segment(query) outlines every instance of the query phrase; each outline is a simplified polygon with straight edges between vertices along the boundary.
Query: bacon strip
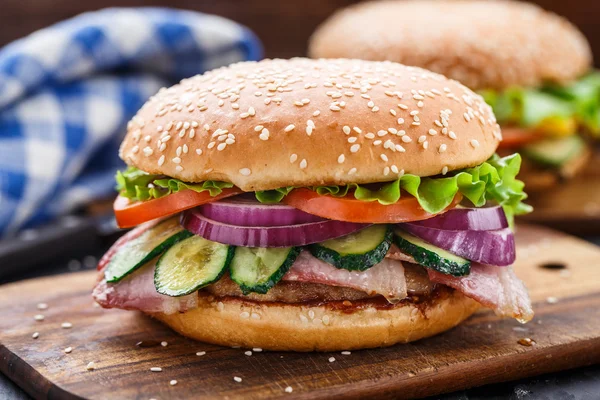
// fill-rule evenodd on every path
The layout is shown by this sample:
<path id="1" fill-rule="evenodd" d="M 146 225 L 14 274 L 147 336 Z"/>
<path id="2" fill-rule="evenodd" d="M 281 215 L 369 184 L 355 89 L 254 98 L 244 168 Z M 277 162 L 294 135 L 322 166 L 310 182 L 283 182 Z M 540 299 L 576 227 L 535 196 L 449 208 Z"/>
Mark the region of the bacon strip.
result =
<path id="1" fill-rule="evenodd" d="M 461 292 L 466 296 L 472 298 L 486 307 L 493 309 L 497 315 L 512 317 L 523 323 L 530 321 L 533 317 L 532 305 L 526 288 L 522 281 L 518 278 L 511 267 L 503 267 L 489 266 L 472 262 L 471 272 L 468 276 L 458 277 L 444 274 L 428 269 L 429 277 L 431 281 L 451 287 Z"/>
<path id="2" fill-rule="evenodd" d="M 167 314 L 172 314 L 178 312 L 184 312 L 197 306 L 198 297 L 196 293 L 180 297 L 171 297 L 158 293 L 154 285 L 154 278 L 155 262 L 151 262 L 129 276 L 117 283 L 111 284 L 107 283 L 103 278 L 95 287 L 92 294 L 95 301 L 105 308 L 116 308 L 132 310 L 137 310 L 150 313 L 157 312 L 161 312 Z M 103 269 L 100 273 L 104 275 Z"/>
<path id="3" fill-rule="evenodd" d="M 363 291 L 370 295 L 381 294 L 391 303 L 395 303 L 407 297 L 407 290 L 404 269 L 401 262 L 387 258 L 365 271 L 350 271 L 337 268 L 312 256 L 308 251 L 302 251 L 289 271 L 283 278 L 284 281 L 294 281 L 323 284 L 334 286 L 345 287 Z"/>

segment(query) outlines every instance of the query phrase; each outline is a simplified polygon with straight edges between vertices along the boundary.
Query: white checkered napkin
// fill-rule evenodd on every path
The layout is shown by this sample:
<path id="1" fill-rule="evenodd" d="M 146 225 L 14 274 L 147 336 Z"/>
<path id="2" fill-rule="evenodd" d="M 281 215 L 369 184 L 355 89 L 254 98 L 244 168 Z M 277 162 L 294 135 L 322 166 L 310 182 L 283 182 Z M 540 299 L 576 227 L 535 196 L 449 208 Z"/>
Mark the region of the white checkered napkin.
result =
<path id="1" fill-rule="evenodd" d="M 0 49 L 0 237 L 46 221 L 94 198 L 109 195 L 114 191 L 114 171 L 123 166 L 116 153 L 127 122 L 148 98 L 162 86 L 168 86 L 184 78 L 237 61 L 260 59 L 262 52 L 261 44 L 249 30 L 226 19 L 188 11 L 154 8 L 130 9 L 114 8 L 84 14 L 42 30 Z"/>

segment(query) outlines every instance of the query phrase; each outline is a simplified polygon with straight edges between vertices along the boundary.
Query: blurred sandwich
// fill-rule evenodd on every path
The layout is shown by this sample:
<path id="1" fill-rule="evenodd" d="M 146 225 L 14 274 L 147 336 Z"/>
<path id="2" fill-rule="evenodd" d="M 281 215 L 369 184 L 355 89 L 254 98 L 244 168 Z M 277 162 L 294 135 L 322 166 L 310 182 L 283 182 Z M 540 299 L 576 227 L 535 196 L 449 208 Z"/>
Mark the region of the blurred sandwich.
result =
<path id="1" fill-rule="evenodd" d="M 521 176 L 530 191 L 548 188 L 578 173 L 585 165 L 590 156 L 590 148 L 585 140 L 600 136 L 600 74 L 593 71 L 590 46 L 581 32 L 565 19 L 531 4 L 508 1 L 436 1 L 379 1 L 360 4 L 337 12 L 316 31 L 310 40 L 309 53 L 312 58 L 357 58 L 371 60 L 388 60 L 426 68 L 457 80 L 480 93 L 491 106 L 502 128 L 503 139 L 499 147 L 499 154 L 521 153 L 524 159 Z"/>

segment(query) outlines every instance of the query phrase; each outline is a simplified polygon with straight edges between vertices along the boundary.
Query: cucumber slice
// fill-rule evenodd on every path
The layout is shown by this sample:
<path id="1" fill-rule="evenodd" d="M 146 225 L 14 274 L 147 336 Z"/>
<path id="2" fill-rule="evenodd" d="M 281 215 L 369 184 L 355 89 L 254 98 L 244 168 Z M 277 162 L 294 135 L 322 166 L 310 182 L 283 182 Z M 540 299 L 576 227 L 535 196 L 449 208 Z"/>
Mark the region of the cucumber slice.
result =
<path id="1" fill-rule="evenodd" d="M 392 231 L 388 229 L 387 225 L 374 225 L 352 234 L 339 238 L 326 241 L 318 244 L 311 245 L 307 248 L 314 256 L 341 269 L 363 271 L 382 261 L 390 248 L 392 241 Z"/>
<path id="2" fill-rule="evenodd" d="M 230 267 L 231 279 L 239 285 L 242 292 L 246 295 L 252 292 L 263 294 L 267 293 L 288 271 L 296 259 L 302 248 L 295 247 L 287 248 L 259 248 L 237 247 Z"/>
<path id="3" fill-rule="evenodd" d="M 439 248 L 401 230 L 395 230 L 395 240 L 396 244 L 400 249 L 413 257 L 419 264 L 445 274 L 457 276 L 464 276 L 469 275 L 471 262 L 470 261 Z"/>
<path id="4" fill-rule="evenodd" d="M 546 139 L 535 142 L 525 146 L 521 150 L 523 155 L 536 162 L 543 165 L 553 167 L 559 167 L 582 153 L 585 148 L 585 142 L 579 135 L 572 135 L 558 139 Z"/>
<path id="5" fill-rule="evenodd" d="M 114 255 L 110 260 L 105 271 L 105 277 L 107 282 L 117 282 L 119 281 L 165 251 L 170 247 L 176 243 L 193 235 L 180 226 L 179 218 L 172 218 L 159 223 L 136 238 L 124 244 Z"/>
<path id="6" fill-rule="evenodd" d="M 229 265 L 234 253 L 234 247 L 227 245 L 209 241 L 199 236 L 192 236 L 175 244 L 161 256 L 157 263 L 154 278 L 155 287 L 159 293 L 174 297 L 187 295 L 220 279 Z"/>

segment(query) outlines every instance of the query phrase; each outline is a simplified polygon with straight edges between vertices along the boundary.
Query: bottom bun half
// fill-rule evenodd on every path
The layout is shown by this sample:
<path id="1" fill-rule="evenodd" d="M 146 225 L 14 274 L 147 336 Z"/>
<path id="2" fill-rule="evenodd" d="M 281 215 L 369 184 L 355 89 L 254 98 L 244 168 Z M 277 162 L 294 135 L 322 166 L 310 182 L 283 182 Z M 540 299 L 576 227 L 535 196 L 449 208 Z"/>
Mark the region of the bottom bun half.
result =
<path id="1" fill-rule="evenodd" d="M 316 305 L 250 302 L 236 297 L 216 298 L 200 291 L 198 308 L 182 313 L 168 315 L 161 313 L 150 314 L 184 336 L 204 342 L 226 346 L 236 346 L 281 351 L 337 351 L 381 347 L 410 342 L 435 335 L 455 327 L 475 312 L 481 306 L 457 291 L 441 287 L 429 300 L 418 303 L 407 301 L 394 305 L 387 305 L 377 300 L 363 300 L 356 302 L 335 302 Z"/>

